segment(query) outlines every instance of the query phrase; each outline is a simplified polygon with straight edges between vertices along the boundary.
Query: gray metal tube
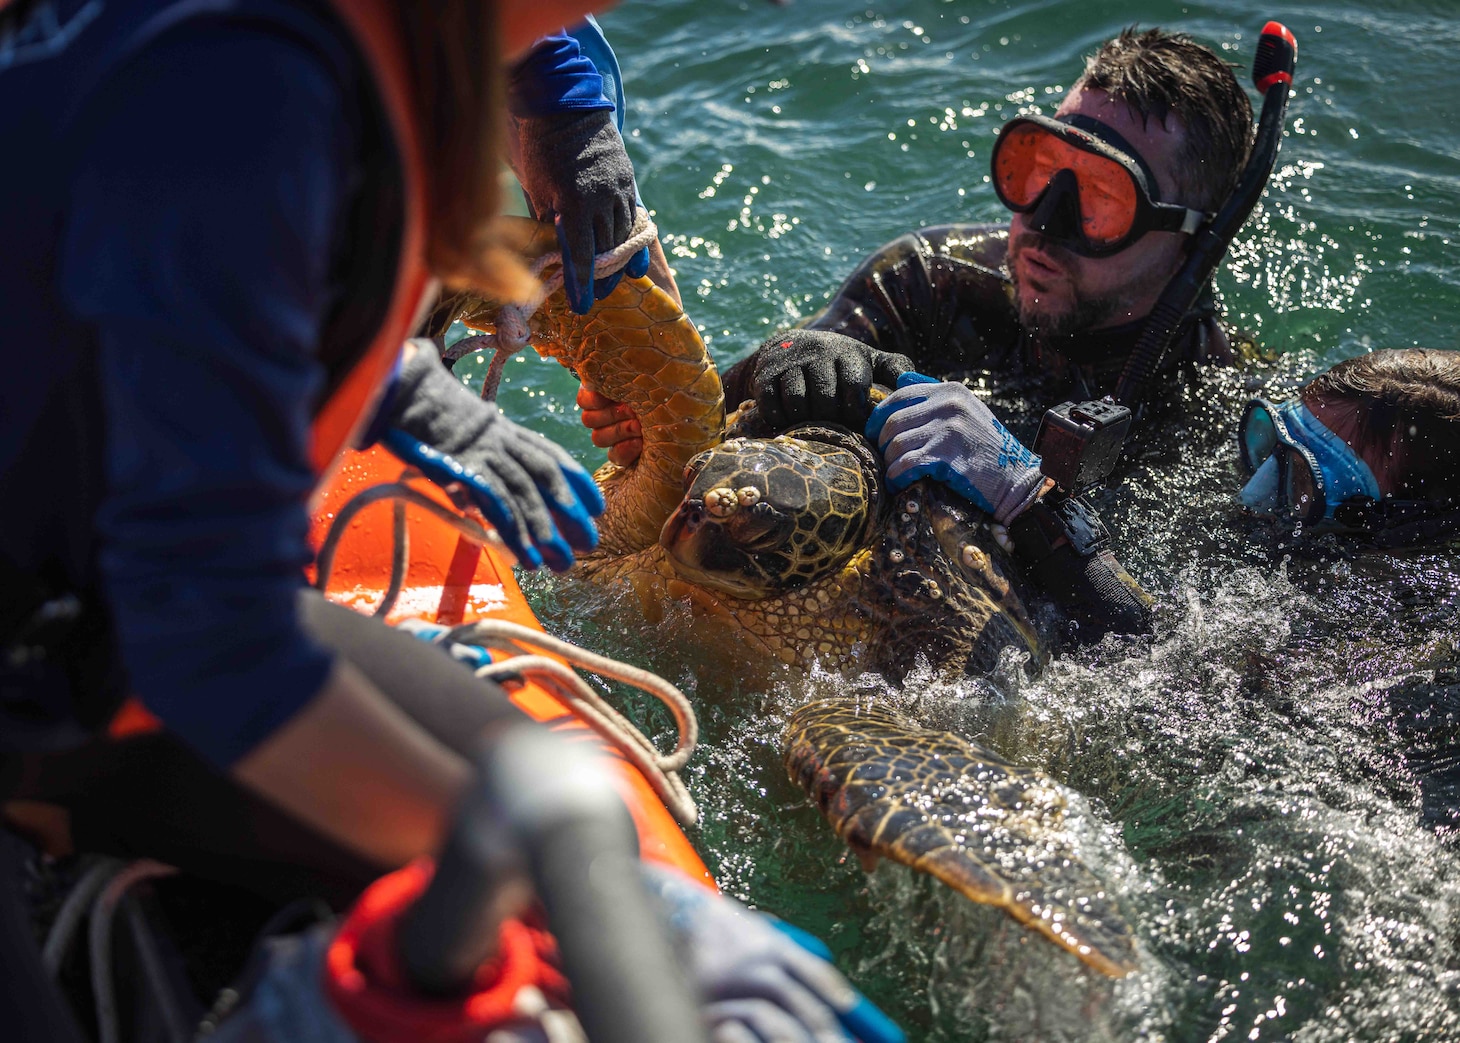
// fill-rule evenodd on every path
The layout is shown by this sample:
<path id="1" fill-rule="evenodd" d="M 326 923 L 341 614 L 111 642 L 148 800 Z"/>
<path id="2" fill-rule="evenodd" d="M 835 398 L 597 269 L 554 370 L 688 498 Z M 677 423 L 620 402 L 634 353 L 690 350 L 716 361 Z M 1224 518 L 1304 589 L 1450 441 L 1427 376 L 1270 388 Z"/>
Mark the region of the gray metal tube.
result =
<path id="1" fill-rule="evenodd" d="M 479 759 L 479 780 L 459 809 L 430 887 L 401 923 L 401 960 L 411 980 L 425 991 L 442 993 L 460 990 L 490 951 L 502 918 L 520 910 L 533 890 L 542 901 L 573 991 L 573 1006 L 591 1043 L 696 1043 L 707 1039 L 697 1001 L 672 950 L 663 918 L 644 887 L 637 857 L 638 846 L 633 824 L 599 755 L 587 743 L 571 741 L 536 725 L 513 725 L 493 738 Z"/>

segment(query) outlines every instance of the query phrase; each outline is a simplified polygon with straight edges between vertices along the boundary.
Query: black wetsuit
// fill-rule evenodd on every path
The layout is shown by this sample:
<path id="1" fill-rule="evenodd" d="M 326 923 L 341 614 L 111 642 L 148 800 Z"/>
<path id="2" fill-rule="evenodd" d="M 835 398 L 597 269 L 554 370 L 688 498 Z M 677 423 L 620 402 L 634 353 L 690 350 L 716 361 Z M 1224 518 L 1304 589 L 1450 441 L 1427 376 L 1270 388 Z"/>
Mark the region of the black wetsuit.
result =
<path id="1" fill-rule="evenodd" d="M 882 351 L 905 355 L 926 375 L 967 381 L 990 395 L 994 410 L 1022 440 L 1031 441 L 1045 409 L 1063 401 L 1093 399 L 1113 392 L 1144 325 L 1142 321 L 1050 340 L 1037 338 L 1020 324 L 1006 264 L 1009 237 L 1006 225 L 945 225 L 925 228 L 892 241 L 865 259 L 808 327 L 846 335 Z M 1109 629 L 1125 632 L 1145 627 L 1144 596 L 1108 551 L 1080 557 L 1056 536 L 1057 551 L 1036 550 L 1019 556 L 1038 584 L 1080 622 L 1080 638 L 1095 639 Z M 1230 364 L 1237 357 L 1217 319 L 1214 301 L 1208 293 L 1176 333 L 1153 382 L 1146 416 L 1162 414 L 1178 398 L 1174 393 L 1185 369 L 1196 364 Z M 724 376 L 727 402 L 736 404 L 755 397 L 753 378 L 757 353 L 733 365 Z M 1021 548 L 1039 546 L 1059 529 L 1050 521 L 1040 537 L 1020 542 Z M 1033 510 L 1022 522 L 1025 529 L 1037 528 Z"/>
<path id="2" fill-rule="evenodd" d="M 996 412 L 1017 429 L 1022 413 L 1037 423 L 1044 409 L 1061 401 L 1095 398 L 1112 392 L 1144 323 L 1140 321 L 1042 343 L 1020 325 L 1013 299 L 1013 286 L 1005 266 L 1009 232 L 1004 225 L 941 225 L 900 236 L 870 255 L 850 276 L 822 312 L 805 324 L 810 328 L 841 333 L 879 349 L 908 356 L 921 373 L 945 378 L 966 379 L 994 392 Z M 1208 295 L 1178 332 L 1154 383 L 1153 401 L 1168 400 L 1183 368 L 1195 363 L 1229 364 L 1236 358 L 1216 317 L 1216 307 Z M 736 403 L 755 396 L 751 386 L 754 354 L 731 367 L 725 376 L 727 402 Z"/>

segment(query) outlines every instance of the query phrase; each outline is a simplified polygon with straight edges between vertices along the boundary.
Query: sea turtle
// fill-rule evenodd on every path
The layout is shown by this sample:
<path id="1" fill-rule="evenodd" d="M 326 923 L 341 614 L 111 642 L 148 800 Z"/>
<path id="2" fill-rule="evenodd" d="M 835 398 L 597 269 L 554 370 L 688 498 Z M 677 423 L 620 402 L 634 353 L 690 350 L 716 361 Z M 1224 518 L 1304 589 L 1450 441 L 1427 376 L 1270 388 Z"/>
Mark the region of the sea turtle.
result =
<path id="1" fill-rule="evenodd" d="M 650 609 L 682 599 L 735 632 L 753 648 L 793 665 L 881 671 L 899 677 L 920 659 L 939 670 L 988 670 L 1007 646 L 1043 653 L 1012 570 L 981 512 L 937 482 L 921 481 L 894 495 L 886 490 L 879 455 L 860 435 L 828 425 L 803 425 L 777 434 L 760 429 L 753 407 L 739 410 L 723 438 L 724 409 L 719 378 L 693 323 L 647 279 L 626 279 L 587 316 L 573 315 L 559 293 L 549 297 L 529 320 L 534 348 L 573 370 L 587 387 L 630 405 L 643 424 L 644 454 L 630 468 L 607 464 L 597 473 L 608 507 L 600 523 L 601 547 L 581 560 L 580 573 L 599 582 L 630 582 Z M 821 700 L 794 711 L 785 735 L 785 765 L 869 869 L 883 856 L 929 873 L 975 901 L 997 905 L 1106 974 L 1124 975 L 1136 967 L 1132 933 L 1101 883 L 1083 863 L 1065 822 L 1066 796 L 1061 786 L 1035 770 L 1019 767 L 957 735 L 922 728 L 898 714 L 846 700 Z M 462 315 L 470 326 L 493 330 L 497 308 L 476 301 Z M 550 231 L 535 238 L 544 250 L 552 244 Z"/>

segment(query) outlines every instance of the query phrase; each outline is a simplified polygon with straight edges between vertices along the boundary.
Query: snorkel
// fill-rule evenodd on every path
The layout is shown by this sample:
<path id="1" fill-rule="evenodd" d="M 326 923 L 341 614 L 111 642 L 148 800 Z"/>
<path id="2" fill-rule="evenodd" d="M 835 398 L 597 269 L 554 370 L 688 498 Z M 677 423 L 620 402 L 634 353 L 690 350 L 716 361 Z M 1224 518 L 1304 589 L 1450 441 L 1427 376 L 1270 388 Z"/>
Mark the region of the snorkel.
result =
<path id="1" fill-rule="evenodd" d="M 1229 199 L 1206 226 L 1196 232 L 1188 259 L 1168 284 L 1155 305 L 1121 375 L 1114 394 L 1114 401 L 1139 412 L 1144 403 L 1144 395 L 1176 332 L 1226 254 L 1231 242 L 1257 203 L 1270 177 L 1282 135 L 1297 53 L 1294 35 L 1277 20 L 1264 25 L 1256 50 L 1253 67 L 1253 82 L 1264 98 L 1252 153 Z"/>
<path id="2" fill-rule="evenodd" d="M 1113 399 L 1065 403 L 1045 412 L 1033 448 L 1041 457 L 1040 469 L 1057 488 L 1027 512 L 1020 532 L 1009 531 L 1026 562 L 1053 562 L 1056 551 L 1068 545 L 1087 564 L 1097 556 L 1109 536 L 1080 493 L 1105 478 L 1115 464 L 1135 415 L 1140 411 L 1145 392 L 1177 330 L 1220 263 L 1231 242 L 1260 197 L 1270 175 L 1280 143 L 1296 57 L 1296 43 L 1289 29 L 1272 20 L 1261 31 L 1252 76 L 1264 100 L 1252 153 L 1231 195 L 1212 219 L 1195 232 L 1189 256 L 1158 299 L 1119 380 Z M 1058 566 L 1068 573 L 1068 562 Z"/>

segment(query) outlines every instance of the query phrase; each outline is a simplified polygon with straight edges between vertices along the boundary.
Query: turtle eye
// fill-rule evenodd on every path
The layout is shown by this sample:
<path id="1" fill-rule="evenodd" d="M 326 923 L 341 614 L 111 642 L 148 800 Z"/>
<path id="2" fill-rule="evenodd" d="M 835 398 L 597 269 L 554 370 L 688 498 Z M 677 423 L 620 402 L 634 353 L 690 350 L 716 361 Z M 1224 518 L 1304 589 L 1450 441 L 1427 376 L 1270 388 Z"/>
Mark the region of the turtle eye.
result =
<path id="1" fill-rule="evenodd" d="M 687 492 L 704 468 L 708 454 L 700 453 L 690 459 L 686 464 L 683 471 L 682 485 Z"/>

